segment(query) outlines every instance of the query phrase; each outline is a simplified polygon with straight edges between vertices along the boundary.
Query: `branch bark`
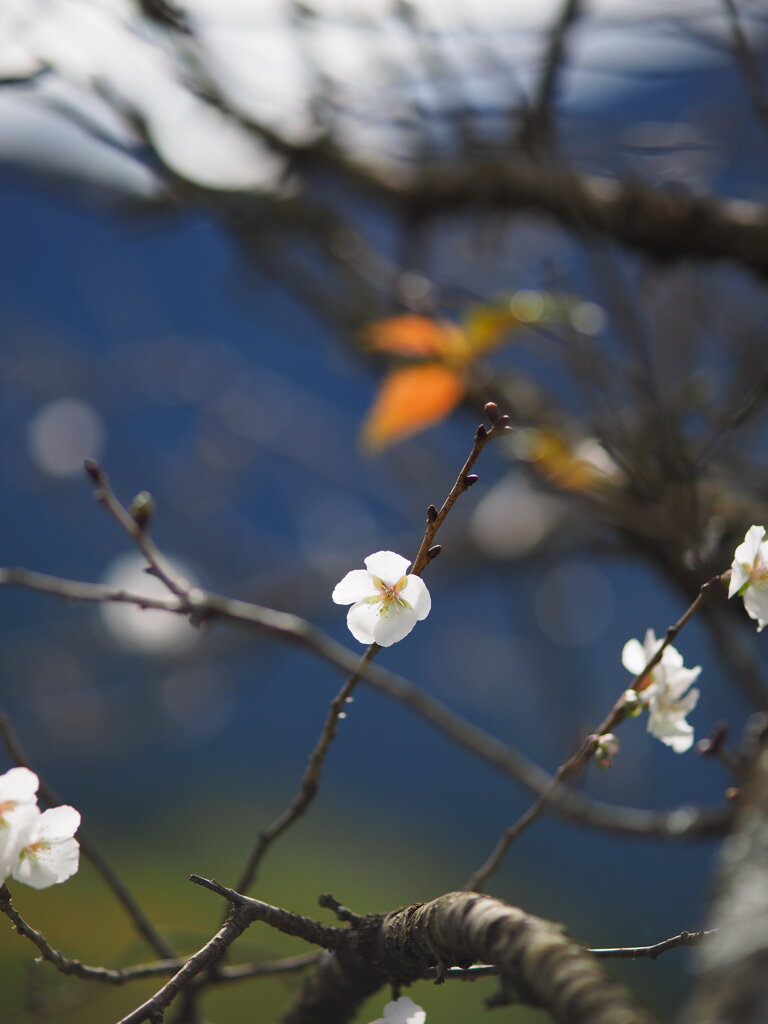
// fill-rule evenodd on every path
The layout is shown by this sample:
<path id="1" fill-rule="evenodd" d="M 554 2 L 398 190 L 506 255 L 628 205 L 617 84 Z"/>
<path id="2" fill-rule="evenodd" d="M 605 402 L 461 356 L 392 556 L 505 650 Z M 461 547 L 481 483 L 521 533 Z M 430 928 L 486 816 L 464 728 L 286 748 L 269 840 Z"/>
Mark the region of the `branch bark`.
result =
<path id="1" fill-rule="evenodd" d="M 636 1005 L 623 987 L 606 973 L 598 961 L 565 934 L 561 926 L 535 917 L 488 896 L 455 891 L 427 903 L 406 907 L 381 917 L 368 917 L 350 930 L 348 946 L 326 956 L 301 989 L 293 1005 L 281 1019 L 281 1024 L 343 1024 L 351 1019 L 361 1002 L 384 984 L 401 985 L 445 971 L 455 965 L 467 967 L 477 960 L 498 965 L 501 990 L 493 1000 L 494 1006 L 518 1001 L 545 1008 L 561 1024 L 653 1024 L 651 1014 Z"/>

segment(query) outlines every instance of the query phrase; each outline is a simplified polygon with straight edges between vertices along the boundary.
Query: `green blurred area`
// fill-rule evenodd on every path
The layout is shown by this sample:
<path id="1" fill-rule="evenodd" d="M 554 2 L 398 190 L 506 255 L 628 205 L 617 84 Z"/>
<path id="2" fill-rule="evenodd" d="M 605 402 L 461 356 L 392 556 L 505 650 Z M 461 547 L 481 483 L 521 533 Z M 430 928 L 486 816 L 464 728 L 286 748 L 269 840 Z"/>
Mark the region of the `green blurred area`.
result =
<path id="1" fill-rule="evenodd" d="M 433 897 L 454 886 L 462 870 L 445 848 L 436 864 L 434 852 L 413 846 L 393 851 L 393 829 L 380 820 L 375 829 L 358 827 L 363 817 L 353 812 L 341 817 L 302 821 L 272 847 L 251 895 L 331 924 L 338 923 L 317 904 L 318 895 L 329 892 L 358 913 L 387 911 Z M 232 885 L 245 860 L 238 840 L 244 833 L 254 835 L 268 820 L 266 813 L 250 805 L 223 807 L 207 795 L 193 808 L 180 809 L 143 831 L 144 840 L 128 834 L 97 836 L 98 845 L 155 924 L 182 954 L 195 952 L 220 926 L 223 907 L 218 897 L 186 880 L 192 871 Z M 62 1024 L 107 1024 L 117 1021 L 157 990 L 164 980 L 152 979 L 114 987 L 61 976 L 51 964 L 34 962 L 38 952 L 29 941 L 15 934 L 7 918 L 0 925 L 0 1023 L 29 1024 L 47 1019 Z M 121 967 L 156 959 L 137 936 L 123 911 L 85 859 L 79 873 L 67 883 L 39 892 L 16 883 L 11 885 L 16 909 L 31 926 L 42 931 L 50 943 L 65 955 L 91 965 Z M 224 1024 L 250 1020 L 277 1021 L 301 982 L 301 974 L 238 981 L 210 990 L 201 1003 L 206 1019 Z M 428 1011 L 428 1020 L 452 1024 L 474 1019 L 497 986 L 492 978 L 470 982 L 452 981 L 441 986 L 426 982 L 411 987 L 407 993 Z M 308 952 L 307 945 L 260 924 L 253 925 L 234 946 L 230 963 L 263 961 Z M 528 1024 L 550 1019 L 537 1011 L 512 1006 L 502 1012 L 505 1021 Z M 379 1017 L 392 992 L 383 988 L 356 1018 L 363 1023 Z"/>

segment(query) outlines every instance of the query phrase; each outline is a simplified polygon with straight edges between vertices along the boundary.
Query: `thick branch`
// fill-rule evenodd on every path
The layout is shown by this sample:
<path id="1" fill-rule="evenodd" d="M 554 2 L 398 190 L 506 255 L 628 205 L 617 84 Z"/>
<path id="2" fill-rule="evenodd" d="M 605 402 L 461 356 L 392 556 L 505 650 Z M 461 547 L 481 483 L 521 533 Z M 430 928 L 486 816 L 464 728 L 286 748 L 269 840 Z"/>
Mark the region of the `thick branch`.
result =
<path id="1" fill-rule="evenodd" d="M 518 1000 L 547 1009 L 555 1021 L 573 1024 L 652 1024 L 653 1017 L 635 1005 L 624 989 L 604 971 L 597 961 L 564 933 L 561 926 L 539 919 L 490 897 L 467 893 L 450 893 L 428 903 L 414 905 L 379 918 L 369 918 L 351 931 L 348 949 L 327 956 L 304 985 L 295 1002 L 282 1019 L 281 1024 L 340 1024 L 351 1019 L 361 1001 L 383 984 L 405 984 L 455 966 L 468 966 L 478 960 L 498 966 L 502 991 L 494 1001 L 495 1006 Z"/>
<path id="2" fill-rule="evenodd" d="M 768 277 L 768 207 L 751 201 L 665 192 L 638 181 L 626 181 L 581 174 L 570 168 L 517 159 L 513 162 L 491 162 L 452 171 L 444 166 L 426 169 L 403 184 L 379 179 L 375 185 L 396 200 L 414 221 L 465 207 L 479 208 L 486 207 L 518 212 L 527 208 L 552 217 L 566 228 L 601 235 L 638 250 L 655 259 L 665 261 L 685 259 L 732 260 L 762 277 Z"/>

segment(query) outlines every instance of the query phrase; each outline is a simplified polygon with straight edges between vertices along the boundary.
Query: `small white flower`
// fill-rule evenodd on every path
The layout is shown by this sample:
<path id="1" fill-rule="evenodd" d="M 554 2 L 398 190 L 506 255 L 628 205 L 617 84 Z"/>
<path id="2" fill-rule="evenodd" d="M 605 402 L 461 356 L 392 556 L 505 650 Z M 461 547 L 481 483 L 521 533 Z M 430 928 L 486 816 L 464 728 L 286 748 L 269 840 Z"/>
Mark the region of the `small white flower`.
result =
<path id="1" fill-rule="evenodd" d="M 376 1020 L 371 1024 L 423 1024 L 426 1020 L 426 1012 L 408 997 L 401 997 L 395 1001 L 389 1002 L 384 1008 L 384 1017 Z"/>
<path id="2" fill-rule="evenodd" d="M 401 640 L 410 633 L 416 622 L 425 619 L 431 609 L 431 600 L 427 587 L 419 577 L 405 574 L 410 562 L 392 551 L 379 551 L 365 558 L 366 570 L 351 570 L 336 586 L 331 597 L 336 604 L 351 604 L 347 617 L 347 624 L 354 638 L 367 646 L 374 642 L 383 647 L 388 647 Z"/>
<path id="3" fill-rule="evenodd" d="M 672 645 L 665 647 L 661 660 L 647 676 L 648 684 L 638 695 L 649 708 L 648 731 L 676 752 L 681 753 L 687 751 L 693 745 L 693 727 L 686 721 L 686 717 L 696 706 L 699 696 L 699 689 L 689 689 L 700 673 L 701 667 L 686 669 L 681 654 Z M 653 630 L 648 629 L 643 644 L 634 639 L 627 642 L 623 648 L 622 665 L 635 676 L 640 675 L 663 643 L 663 639 L 657 639 Z"/>
<path id="4" fill-rule="evenodd" d="M 10 873 L 17 860 L 20 851 L 30 838 L 39 812 L 36 804 L 39 781 L 35 773 L 24 767 L 16 767 L 0 776 L 0 885 Z"/>
<path id="5" fill-rule="evenodd" d="M 735 550 L 728 596 L 741 595 L 747 614 L 756 621 L 758 633 L 768 624 L 768 541 L 763 540 L 766 532 L 764 527 L 753 525 L 747 532 L 743 541 Z"/>
<path id="6" fill-rule="evenodd" d="M 79 844 L 73 837 L 80 824 L 81 816 L 74 808 L 64 805 L 37 813 L 31 833 L 20 852 L 11 874 L 14 879 L 37 889 L 42 889 L 66 880 L 77 872 L 79 864 Z"/>

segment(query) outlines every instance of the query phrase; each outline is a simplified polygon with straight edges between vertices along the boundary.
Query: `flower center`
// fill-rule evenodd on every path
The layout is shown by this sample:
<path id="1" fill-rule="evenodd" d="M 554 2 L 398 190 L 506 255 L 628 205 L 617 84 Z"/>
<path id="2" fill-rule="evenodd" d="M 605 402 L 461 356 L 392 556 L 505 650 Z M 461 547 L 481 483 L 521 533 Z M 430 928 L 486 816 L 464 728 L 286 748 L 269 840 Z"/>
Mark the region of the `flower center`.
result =
<path id="1" fill-rule="evenodd" d="M 388 584 L 374 576 L 375 585 L 379 593 L 379 601 L 381 605 L 380 614 L 388 612 L 393 606 L 399 610 L 407 607 L 407 601 L 399 595 L 406 582 L 406 577 L 405 575 L 394 584 Z"/>

